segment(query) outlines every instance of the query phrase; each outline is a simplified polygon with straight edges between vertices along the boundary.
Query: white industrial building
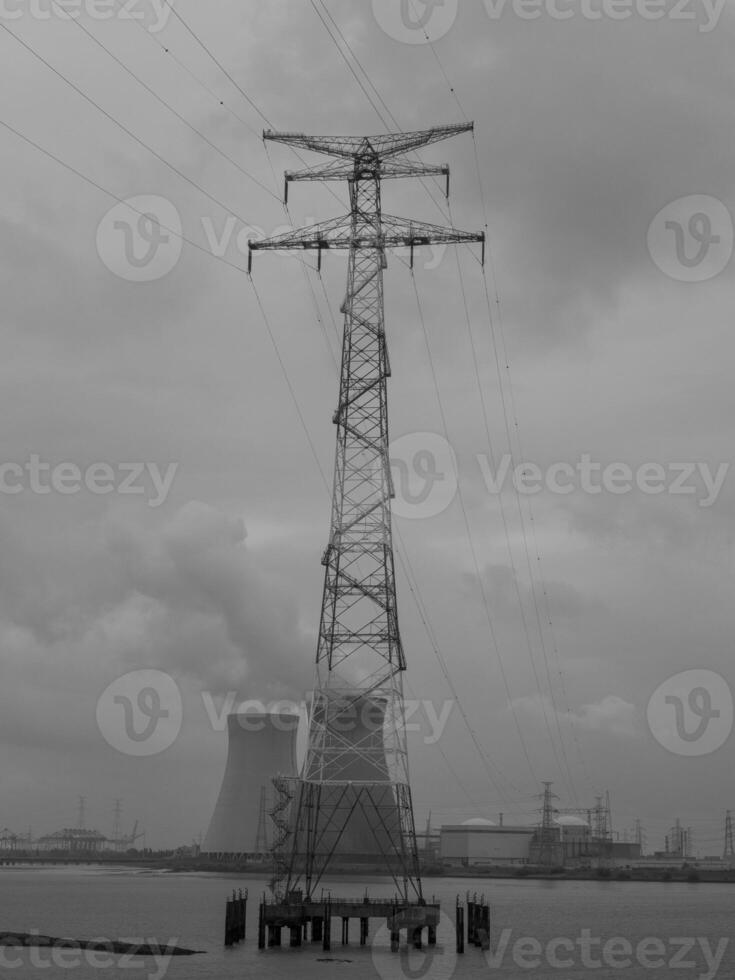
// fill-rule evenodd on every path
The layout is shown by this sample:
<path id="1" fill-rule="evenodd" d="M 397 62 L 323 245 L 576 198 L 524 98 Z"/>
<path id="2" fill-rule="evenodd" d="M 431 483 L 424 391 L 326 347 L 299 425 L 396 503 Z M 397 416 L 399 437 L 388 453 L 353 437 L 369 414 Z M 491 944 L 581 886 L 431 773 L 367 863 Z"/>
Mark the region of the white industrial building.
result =
<path id="1" fill-rule="evenodd" d="M 440 828 L 440 860 L 448 865 L 465 866 L 488 864 L 522 864 L 528 862 L 531 841 L 535 833 L 535 827 L 521 826 L 499 825 L 485 818 L 472 818 L 458 825 L 445 825 Z"/>

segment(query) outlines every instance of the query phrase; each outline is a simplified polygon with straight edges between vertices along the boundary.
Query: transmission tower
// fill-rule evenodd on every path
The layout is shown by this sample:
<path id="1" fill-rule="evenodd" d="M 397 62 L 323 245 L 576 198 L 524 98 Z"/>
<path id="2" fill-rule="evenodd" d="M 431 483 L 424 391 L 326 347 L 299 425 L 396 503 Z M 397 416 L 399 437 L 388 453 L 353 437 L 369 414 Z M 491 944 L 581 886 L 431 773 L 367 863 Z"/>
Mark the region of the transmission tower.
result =
<path id="1" fill-rule="evenodd" d="M 285 198 L 291 181 L 348 181 L 351 209 L 347 215 L 269 239 L 249 242 L 249 272 L 254 249 L 316 249 L 319 269 L 323 250 L 338 248 L 349 251 L 339 398 L 333 418 L 337 435 L 330 536 L 322 560 L 325 573 L 307 751 L 301 780 L 294 795 L 288 853 L 276 855 L 276 866 L 285 874 L 287 895 L 302 881 L 308 898 L 336 855 L 371 856 L 392 875 L 403 898 L 422 897 L 406 747 L 402 677 L 406 664 L 398 626 L 390 504 L 393 493 L 389 459 L 387 385 L 390 369 L 384 325 L 383 277 L 388 247 L 409 247 L 412 267 L 414 247 L 438 243 L 484 243 L 484 233 L 469 233 L 384 214 L 381 205 L 381 180 L 449 174 L 449 168 L 405 160 L 405 153 L 472 129 L 472 123 L 375 136 L 335 137 L 266 131 L 263 138 L 333 157 L 328 164 L 286 174 Z"/>
<path id="2" fill-rule="evenodd" d="M 268 849 L 268 845 L 266 825 L 266 786 L 261 786 L 260 792 L 259 815 L 254 848 L 255 852 L 259 854 L 265 854 Z"/>
<path id="3" fill-rule="evenodd" d="M 635 822 L 635 843 L 640 846 L 641 854 L 642 855 L 646 840 L 646 836 L 640 818 L 637 818 Z"/>
<path id="4" fill-rule="evenodd" d="M 725 820 L 725 829 L 723 855 L 724 860 L 731 860 L 735 859 L 735 850 L 733 842 L 733 834 L 732 815 L 730 810 L 727 810 Z"/>
<path id="5" fill-rule="evenodd" d="M 559 798 L 551 792 L 551 782 L 544 782 L 544 792 L 542 796 L 542 807 L 541 811 L 542 817 L 539 833 L 538 863 L 543 866 L 551 866 L 558 863 L 559 837 L 553 821 L 554 810 L 552 801 Z"/>
<path id="6" fill-rule="evenodd" d="M 122 828 L 121 823 L 122 807 L 122 803 L 121 799 L 114 800 L 113 822 L 112 839 L 115 849 L 121 850 L 122 839 Z"/>

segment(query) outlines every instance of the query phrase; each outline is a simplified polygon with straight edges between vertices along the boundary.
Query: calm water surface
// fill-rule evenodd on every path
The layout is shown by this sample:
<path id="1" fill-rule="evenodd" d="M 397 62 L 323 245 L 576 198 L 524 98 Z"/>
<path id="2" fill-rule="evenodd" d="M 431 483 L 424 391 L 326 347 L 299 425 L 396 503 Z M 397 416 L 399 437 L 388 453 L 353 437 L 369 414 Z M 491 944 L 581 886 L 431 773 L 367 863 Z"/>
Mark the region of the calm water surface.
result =
<path id="1" fill-rule="evenodd" d="M 340 946 L 338 923 L 334 923 L 332 951 L 325 954 L 319 946 L 258 952 L 257 947 L 257 899 L 266 883 L 234 877 L 88 869 L 35 869 L 1 868 L 0 873 L 0 928 L 78 938 L 107 938 L 170 942 L 206 951 L 205 955 L 159 961 L 141 958 L 127 964 L 101 953 L 102 960 L 115 959 L 115 965 L 85 961 L 83 951 L 66 952 L 67 961 L 53 961 L 52 950 L 0 950 L 0 977 L 83 980 L 95 977 L 145 980 L 232 980 L 250 977 L 354 980 L 430 980 L 498 978 L 582 978 L 641 980 L 664 978 L 735 980 L 735 889 L 732 885 L 610 882 L 427 880 L 425 892 L 436 895 L 446 912 L 452 915 L 456 896 L 468 888 L 487 891 L 492 908 L 492 958 L 471 946 L 460 958 L 454 951 L 453 929 L 448 915 L 440 927 L 437 950 L 390 955 L 387 931 L 375 923 L 369 946 Z M 249 887 L 247 944 L 226 952 L 222 945 L 224 902 L 233 887 Z M 366 884 L 339 880 L 326 883 L 334 895 L 360 896 Z M 391 886 L 372 880 L 367 885 L 371 897 L 391 896 Z"/>

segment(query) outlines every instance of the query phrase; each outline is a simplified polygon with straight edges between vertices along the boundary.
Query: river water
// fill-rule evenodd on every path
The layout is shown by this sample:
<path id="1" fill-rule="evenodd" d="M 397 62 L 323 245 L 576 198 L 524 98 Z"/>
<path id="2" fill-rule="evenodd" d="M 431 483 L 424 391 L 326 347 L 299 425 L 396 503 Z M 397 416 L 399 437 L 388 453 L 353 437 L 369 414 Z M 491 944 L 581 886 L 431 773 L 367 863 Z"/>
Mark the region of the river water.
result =
<path id="1" fill-rule="evenodd" d="M 443 917 L 436 948 L 390 954 L 388 930 L 374 921 L 368 946 L 359 948 L 355 922 L 349 947 L 341 947 L 339 923 L 332 925 L 332 952 L 323 952 L 320 945 L 257 951 L 258 898 L 266 882 L 230 876 L 87 868 L 32 869 L 2 868 L 0 872 L 0 929 L 78 938 L 130 939 L 181 945 L 206 951 L 202 956 L 164 959 L 136 958 L 129 962 L 107 954 L 80 951 L 0 949 L 0 978 L 82 980 L 96 977 L 135 980 L 225 980 L 288 978 L 311 980 L 436 980 L 494 978 L 568 979 L 585 977 L 645 980 L 662 978 L 735 980 L 735 886 L 725 884 L 568 881 L 437 879 L 425 881 L 425 893 L 442 901 Z M 452 917 L 456 896 L 468 888 L 486 892 L 492 908 L 492 946 L 490 954 L 469 946 L 463 956 L 455 953 Z M 223 948 L 224 902 L 234 887 L 249 888 L 247 943 L 228 951 Z M 324 884 L 334 896 L 359 897 L 368 889 L 370 897 L 390 897 L 393 891 L 387 882 L 350 883 L 340 878 Z"/>

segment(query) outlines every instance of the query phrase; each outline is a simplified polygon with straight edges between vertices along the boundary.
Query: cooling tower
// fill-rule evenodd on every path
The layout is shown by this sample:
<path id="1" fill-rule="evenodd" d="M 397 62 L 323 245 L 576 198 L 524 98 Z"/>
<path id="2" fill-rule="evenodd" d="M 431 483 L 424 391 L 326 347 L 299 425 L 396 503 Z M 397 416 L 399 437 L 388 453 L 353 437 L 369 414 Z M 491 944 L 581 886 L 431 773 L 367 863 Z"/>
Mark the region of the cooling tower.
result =
<path id="1" fill-rule="evenodd" d="M 319 791 L 319 810 L 315 839 L 318 854 L 327 854 L 334 848 L 335 855 L 360 859 L 392 854 L 399 847 L 400 819 L 393 788 L 390 782 L 383 735 L 386 705 L 384 697 L 343 696 L 321 703 L 315 710 L 323 714 L 314 721 L 324 723 L 324 712 L 328 714 L 324 744 L 321 754 L 321 778 L 324 782 Z M 303 849 L 303 838 L 300 834 L 299 850 Z"/>
<path id="2" fill-rule="evenodd" d="M 272 777 L 277 774 L 295 776 L 295 746 L 299 715 L 291 713 L 251 714 L 228 715 L 228 753 L 223 781 L 215 808 L 202 849 L 208 853 L 234 853 L 253 852 L 261 849 L 258 845 L 259 823 L 263 826 L 261 819 L 261 795 L 264 787 L 268 807 L 273 799 Z M 266 816 L 265 823 L 269 842 L 272 828 L 270 818 Z"/>

